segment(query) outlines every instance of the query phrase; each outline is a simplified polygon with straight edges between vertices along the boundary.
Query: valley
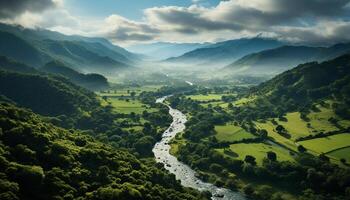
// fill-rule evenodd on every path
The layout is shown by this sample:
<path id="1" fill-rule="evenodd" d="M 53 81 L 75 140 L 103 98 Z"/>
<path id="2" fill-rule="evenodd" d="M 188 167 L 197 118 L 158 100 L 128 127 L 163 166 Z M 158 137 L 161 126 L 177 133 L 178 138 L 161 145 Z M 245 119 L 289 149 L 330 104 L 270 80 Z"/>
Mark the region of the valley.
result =
<path id="1" fill-rule="evenodd" d="M 144 1 L 140 2 L 118 1 L 104 1 L 97 5 L 94 1 L 43 0 L 39 1 L 27 0 L 0 4 L 0 200 L 268 200 L 350 200 L 350 49 L 349 26 L 350 1 L 278 1 L 272 0 L 246 1 L 235 0 L 219 1 Z"/>

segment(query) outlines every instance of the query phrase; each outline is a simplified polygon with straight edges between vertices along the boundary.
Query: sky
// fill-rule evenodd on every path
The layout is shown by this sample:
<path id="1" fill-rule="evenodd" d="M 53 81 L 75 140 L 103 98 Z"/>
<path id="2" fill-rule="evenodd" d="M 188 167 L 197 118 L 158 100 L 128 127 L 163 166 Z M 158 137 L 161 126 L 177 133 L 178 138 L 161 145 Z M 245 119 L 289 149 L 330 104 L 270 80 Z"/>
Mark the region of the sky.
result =
<path id="1" fill-rule="evenodd" d="M 350 42 L 350 0 L 220 0 L 97 0 L 0 0 L 0 21 L 5 23 L 18 24 L 28 28 L 43 28 L 61 32 L 65 34 L 75 34 L 94 37 L 104 37 L 116 44 L 123 46 L 141 43 L 164 42 L 213 42 L 260 35 L 300 44 L 317 45 L 324 46 L 342 42 Z"/>

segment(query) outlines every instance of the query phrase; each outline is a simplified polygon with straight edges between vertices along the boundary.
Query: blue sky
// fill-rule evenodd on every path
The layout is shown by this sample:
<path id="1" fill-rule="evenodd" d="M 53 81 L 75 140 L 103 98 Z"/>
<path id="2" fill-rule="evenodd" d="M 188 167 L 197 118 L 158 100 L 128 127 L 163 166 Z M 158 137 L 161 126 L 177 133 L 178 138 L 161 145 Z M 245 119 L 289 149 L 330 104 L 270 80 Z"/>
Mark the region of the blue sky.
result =
<path id="1" fill-rule="evenodd" d="M 132 20 L 141 20 L 143 16 L 143 10 L 147 8 L 153 7 L 170 6 L 176 6 L 187 7 L 193 4 L 193 0 L 69 0 L 65 2 L 66 8 L 71 12 L 81 16 L 88 17 L 95 17 L 104 18 L 108 16 L 113 14 L 117 14 Z M 197 2 L 200 4 L 207 7 L 217 5 L 221 0 L 202 0 Z"/>

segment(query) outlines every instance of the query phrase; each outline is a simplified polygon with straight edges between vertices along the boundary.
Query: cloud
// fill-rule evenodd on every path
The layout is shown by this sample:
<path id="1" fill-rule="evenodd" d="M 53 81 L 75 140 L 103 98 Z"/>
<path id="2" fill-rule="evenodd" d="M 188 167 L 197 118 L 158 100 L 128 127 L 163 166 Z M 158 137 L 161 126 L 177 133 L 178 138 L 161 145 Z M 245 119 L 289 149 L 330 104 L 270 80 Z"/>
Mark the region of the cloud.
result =
<path id="1" fill-rule="evenodd" d="M 40 12 L 41 12 L 46 9 L 55 7 L 56 5 L 60 3 L 60 1 L 56 0 L 0 0 L 0 18 L 4 19 L 8 19 L 13 18 L 24 13 L 33 12 L 33 13 Z"/>
<path id="2" fill-rule="evenodd" d="M 295 42 L 314 44 L 329 44 L 350 41 L 348 34 L 350 25 L 350 0 L 248 0 L 230 0 L 220 1 L 217 6 L 208 5 L 206 0 L 193 0 L 193 5 L 187 7 L 175 6 L 152 7 L 144 10 L 144 18 L 139 21 L 131 20 L 115 14 L 109 16 L 104 19 L 86 19 L 76 16 L 65 9 L 63 0 L 12 0 L 8 5 L 8 1 L 0 0 L 0 20 L 5 19 L 13 23 L 18 23 L 30 27 L 41 27 L 69 34 L 79 34 L 87 36 L 100 36 L 105 37 L 118 44 L 125 44 L 138 42 L 155 41 L 190 42 L 204 42 L 253 36 L 262 33 L 267 36 Z"/>
<path id="3" fill-rule="evenodd" d="M 148 41 L 154 39 L 155 35 L 159 33 L 158 29 L 150 26 L 149 24 L 140 22 L 132 21 L 118 15 L 112 15 L 105 19 L 105 26 L 109 28 L 105 31 L 104 35 L 110 39 L 116 41 Z"/>

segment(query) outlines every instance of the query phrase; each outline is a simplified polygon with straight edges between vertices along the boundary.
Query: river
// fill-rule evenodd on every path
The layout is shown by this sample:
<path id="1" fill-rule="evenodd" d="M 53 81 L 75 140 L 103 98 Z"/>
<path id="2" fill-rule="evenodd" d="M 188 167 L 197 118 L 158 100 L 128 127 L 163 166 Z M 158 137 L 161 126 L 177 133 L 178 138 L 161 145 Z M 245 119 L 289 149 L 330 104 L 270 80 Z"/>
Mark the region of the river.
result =
<path id="1" fill-rule="evenodd" d="M 185 128 L 185 124 L 187 120 L 185 115 L 179 111 L 169 106 L 169 113 L 172 117 L 173 121 L 167 130 L 163 133 L 161 141 L 155 144 L 153 151 L 157 162 L 163 163 L 166 169 L 171 173 L 175 175 L 177 180 L 180 180 L 182 185 L 186 187 L 190 187 L 196 189 L 200 191 L 208 191 L 212 193 L 212 200 L 247 200 L 241 193 L 237 192 L 224 188 L 220 188 L 210 183 L 203 182 L 195 176 L 196 172 L 187 165 L 177 160 L 178 159 L 170 154 L 170 147 L 169 143 L 171 139 L 175 137 L 177 133 L 183 132 Z M 156 103 L 163 103 L 167 96 L 157 99 Z"/>

